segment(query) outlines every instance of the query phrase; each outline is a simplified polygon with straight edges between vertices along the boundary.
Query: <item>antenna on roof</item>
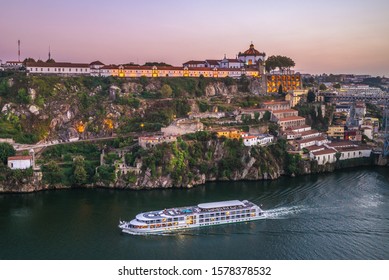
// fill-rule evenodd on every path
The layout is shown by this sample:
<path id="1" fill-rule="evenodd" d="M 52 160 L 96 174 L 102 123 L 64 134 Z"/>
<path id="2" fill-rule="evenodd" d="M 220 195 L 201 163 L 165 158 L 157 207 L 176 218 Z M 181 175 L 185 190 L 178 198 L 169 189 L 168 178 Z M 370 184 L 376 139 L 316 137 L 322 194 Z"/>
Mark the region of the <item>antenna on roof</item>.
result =
<path id="1" fill-rule="evenodd" d="M 49 46 L 48 58 L 49 62 L 51 58 L 51 53 L 50 44 Z"/>
<path id="2" fill-rule="evenodd" d="M 20 40 L 18 40 L 18 62 L 20 62 Z"/>

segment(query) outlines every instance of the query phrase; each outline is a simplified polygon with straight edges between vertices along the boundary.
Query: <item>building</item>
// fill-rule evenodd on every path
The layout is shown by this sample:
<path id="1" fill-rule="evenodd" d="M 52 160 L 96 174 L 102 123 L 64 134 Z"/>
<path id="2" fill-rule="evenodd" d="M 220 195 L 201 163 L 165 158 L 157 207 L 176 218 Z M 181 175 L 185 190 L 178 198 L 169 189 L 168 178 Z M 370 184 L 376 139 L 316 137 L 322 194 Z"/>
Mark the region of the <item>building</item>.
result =
<path id="1" fill-rule="evenodd" d="M 318 162 L 318 165 L 323 165 L 327 163 L 331 163 L 336 162 L 336 151 L 333 149 L 325 149 L 323 148 L 322 150 L 310 151 L 309 154 L 310 159 L 315 160 Z"/>
<path id="2" fill-rule="evenodd" d="M 244 64 L 238 59 L 227 59 L 225 56 L 224 59 L 220 61 L 220 68 L 240 68 L 244 67 Z"/>
<path id="3" fill-rule="evenodd" d="M 363 146 L 356 146 L 352 147 L 344 147 L 336 148 L 337 152 L 340 153 L 340 160 L 353 159 L 357 158 L 370 157 L 372 150 L 371 148 Z"/>
<path id="4" fill-rule="evenodd" d="M 207 61 L 191 60 L 189 61 L 188 61 L 184 63 L 183 62 L 183 67 L 191 68 L 196 67 L 200 67 L 202 68 L 207 67 L 206 62 Z"/>
<path id="5" fill-rule="evenodd" d="M 344 139 L 344 135 L 345 127 L 343 126 L 329 126 L 327 132 L 328 137 L 333 138 L 338 140 L 342 140 Z"/>
<path id="6" fill-rule="evenodd" d="M 241 130 L 237 129 L 222 129 L 224 130 L 220 130 L 216 131 L 217 135 L 217 137 L 224 137 L 232 139 L 240 139 L 241 137 Z"/>
<path id="7" fill-rule="evenodd" d="M 242 117 L 245 116 L 249 116 L 252 118 L 250 119 L 255 119 L 257 116 L 259 121 L 261 119 L 264 117 L 265 113 L 269 111 L 268 109 L 258 108 L 244 108 L 240 110 L 236 118 L 237 121 L 241 121 Z"/>
<path id="8" fill-rule="evenodd" d="M 179 119 L 174 121 L 169 125 L 169 126 L 161 128 L 161 132 L 166 136 L 167 135 L 182 135 L 199 131 L 202 131 L 204 128 L 204 124 L 197 119 Z"/>
<path id="9" fill-rule="evenodd" d="M 154 147 L 155 146 L 162 143 L 176 142 L 177 140 L 177 136 L 171 135 L 167 136 L 157 136 L 139 137 L 138 139 L 138 143 L 141 147 L 145 149 Z"/>
<path id="10" fill-rule="evenodd" d="M 6 61 L 6 62 L 3 66 L 5 67 L 3 68 L 14 69 L 18 69 L 22 67 L 23 67 L 23 62 L 21 61 Z"/>
<path id="11" fill-rule="evenodd" d="M 220 67 L 220 61 L 222 60 L 212 59 L 209 59 L 205 60 L 205 67 L 211 68 Z"/>
<path id="12" fill-rule="evenodd" d="M 296 127 L 301 126 L 305 124 L 305 118 L 298 116 L 291 116 L 293 117 L 281 118 L 277 121 L 277 123 L 281 128 L 283 130 L 293 127 Z"/>
<path id="13" fill-rule="evenodd" d="M 8 167 L 12 169 L 25 169 L 32 168 L 33 166 L 33 156 L 29 155 L 30 156 L 16 156 L 8 157 Z"/>
<path id="14" fill-rule="evenodd" d="M 301 102 L 305 102 L 307 100 L 308 90 L 289 90 L 285 97 L 285 100 L 290 102 L 290 107 L 294 107 L 295 106 Z"/>
<path id="15" fill-rule="evenodd" d="M 298 112 L 297 110 L 289 109 L 284 109 L 282 110 L 275 110 L 271 111 L 271 121 L 277 122 L 278 120 L 289 117 L 298 116 Z"/>
<path id="16" fill-rule="evenodd" d="M 295 150 L 301 150 L 308 147 L 316 145 L 317 146 L 321 146 L 325 144 L 330 142 L 328 139 L 322 136 L 317 136 L 319 137 L 314 137 L 298 140 L 297 139 L 294 143 L 294 146 Z"/>
<path id="17" fill-rule="evenodd" d="M 259 135 L 248 135 L 242 136 L 243 142 L 244 145 L 247 146 L 258 146 L 256 145 L 263 146 L 268 145 L 274 141 L 274 136 L 267 134 L 261 134 Z"/>
<path id="18" fill-rule="evenodd" d="M 302 88 L 302 84 L 301 75 L 299 74 L 268 74 L 266 77 L 267 88 L 267 92 L 271 93 L 275 93 L 279 91 L 280 85 L 281 87 L 283 92 L 285 92 L 297 90 L 301 90 Z"/>
<path id="19" fill-rule="evenodd" d="M 266 55 L 264 52 L 260 52 L 254 48 L 254 44 L 251 43 L 248 49 L 242 53 L 243 52 L 239 52 L 238 56 L 238 60 L 243 63 L 246 67 L 255 67 L 260 68 L 258 67 L 264 68 L 263 65 L 266 59 L 265 60 Z M 261 73 L 262 74 L 265 72 Z"/>
<path id="20" fill-rule="evenodd" d="M 71 76 L 84 75 L 90 75 L 90 64 L 82 63 L 55 62 L 45 63 L 47 62 L 26 62 L 26 69 L 29 74 L 41 74 L 48 75 L 46 74 L 56 75 Z"/>
<path id="21" fill-rule="evenodd" d="M 285 110 L 290 109 L 290 103 L 287 101 L 272 101 L 268 102 L 264 102 L 262 105 L 262 107 L 273 111 L 274 110 Z"/>

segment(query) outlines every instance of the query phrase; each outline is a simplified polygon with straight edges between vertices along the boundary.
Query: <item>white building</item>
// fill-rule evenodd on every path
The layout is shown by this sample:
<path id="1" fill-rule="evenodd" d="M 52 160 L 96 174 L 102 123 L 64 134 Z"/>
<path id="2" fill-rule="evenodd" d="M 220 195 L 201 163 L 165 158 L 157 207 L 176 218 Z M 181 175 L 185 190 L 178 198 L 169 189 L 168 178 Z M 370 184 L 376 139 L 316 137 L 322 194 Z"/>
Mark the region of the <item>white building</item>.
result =
<path id="1" fill-rule="evenodd" d="M 206 67 L 206 61 L 201 61 L 191 60 L 189 61 L 188 61 L 184 63 L 183 62 L 183 67 L 187 67 L 189 68 L 194 67 L 198 67 L 202 68 Z"/>
<path id="2" fill-rule="evenodd" d="M 251 43 L 249 49 L 245 51 L 242 54 L 241 51 L 238 55 L 238 59 L 242 62 L 247 66 L 254 66 L 260 64 L 262 64 L 265 60 L 266 54 L 260 52 L 254 48 L 254 44 Z"/>
<path id="3" fill-rule="evenodd" d="M 332 149 L 322 149 L 324 150 L 314 151 L 310 152 L 309 155 L 312 160 L 316 160 L 317 161 L 319 165 L 323 165 L 327 163 L 332 163 L 336 161 L 336 151 Z"/>
<path id="4" fill-rule="evenodd" d="M 220 67 L 223 68 L 241 68 L 245 65 L 238 59 L 227 59 L 225 56 L 224 59 L 220 61 Z"/>
<path id="5" fill-rule="evenodd" d="M 274 136 L 266 134 L 261 134 L 263 135 L 245 135 L 241 137 L 243 140 L 243 144 L 246 146 L 257 146 L 255 145 L 263 146 L 267 145 L 273 142 L 274 140 Z"/>
<path id="6" fill-rule="evenodd" d="M 8 167 L 12 169 L 27 169 L 31 167 L 33 167 L 33 157 L 31 156 L 11 156 L 13 157 L 8 157 Z"/>
<path id="7" fill-rule="evenodd" d="M 46 74 L 61 75 L 65 76 L 70 75 L 72 76 L 77 75 L 90 75 L 90 64 L 80 63 L 57 62 L 50 63 L 42 62 L 26 62 L 26 68 L 27 72 L 31 74 Z"/>

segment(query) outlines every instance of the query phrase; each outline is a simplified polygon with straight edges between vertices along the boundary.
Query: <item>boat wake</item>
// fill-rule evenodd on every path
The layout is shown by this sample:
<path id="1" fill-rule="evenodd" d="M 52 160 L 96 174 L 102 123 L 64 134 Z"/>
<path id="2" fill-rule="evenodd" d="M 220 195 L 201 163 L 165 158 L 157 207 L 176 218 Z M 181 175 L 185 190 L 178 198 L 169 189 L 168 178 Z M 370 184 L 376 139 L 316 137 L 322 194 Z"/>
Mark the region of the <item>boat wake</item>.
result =
<path id="1" fill-rule="evenodd" d="M 303 206 L 293 206 L 291 207 L 281 207 L 267 210 L 263 210 L 263 218 L 266 219 L 285 219 L 291 216 L 298 214 L 302 212 L 307 211 L 307 208 Z"/>

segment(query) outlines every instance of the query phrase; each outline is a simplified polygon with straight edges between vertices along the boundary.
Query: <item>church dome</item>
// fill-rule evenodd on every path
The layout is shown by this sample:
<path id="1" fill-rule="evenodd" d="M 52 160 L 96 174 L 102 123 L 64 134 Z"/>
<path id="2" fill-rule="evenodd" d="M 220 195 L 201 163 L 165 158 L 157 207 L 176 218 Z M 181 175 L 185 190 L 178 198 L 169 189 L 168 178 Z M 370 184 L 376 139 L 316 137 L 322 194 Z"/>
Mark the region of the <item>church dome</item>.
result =
<path id="1" fill-rule="evenodd" d="M 250 46 L 251 47 L 240 55 L 247 56 L 264 56 L 264 53 L 260 53 L 259 51 L 254 48 L 254 44 L 251 43 Z"/>

